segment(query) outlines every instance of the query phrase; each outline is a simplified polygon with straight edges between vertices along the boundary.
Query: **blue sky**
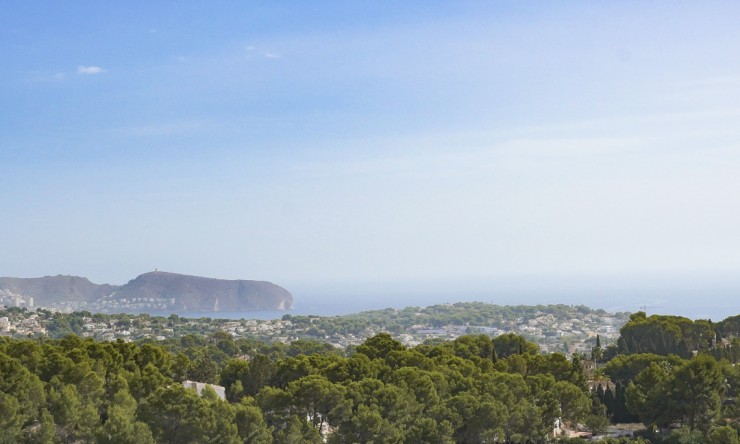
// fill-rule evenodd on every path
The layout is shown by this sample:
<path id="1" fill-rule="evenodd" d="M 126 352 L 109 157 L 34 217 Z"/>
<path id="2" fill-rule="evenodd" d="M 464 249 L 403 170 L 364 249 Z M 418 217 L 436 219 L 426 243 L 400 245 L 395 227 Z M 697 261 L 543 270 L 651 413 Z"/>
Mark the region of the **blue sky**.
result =
<path id="1" fill-rule="evenodd" d="M 193 2 L 6 1 L 0 15 L 0 185 L 0 275 L 29 277 L 53 274 L 84 275 L 96 282 L 120 283 L 152 268 L 215 277 L 271 280 L 292 290 L 313 287 L 351 290 L 358 283 L 404 282 L 410 286 L 448 285 L 451 291 L 463 281 L 525 276 L 584 276 L 632 273 L 736 273 L 740 267 L 740 4 L 733 2 Z"/>

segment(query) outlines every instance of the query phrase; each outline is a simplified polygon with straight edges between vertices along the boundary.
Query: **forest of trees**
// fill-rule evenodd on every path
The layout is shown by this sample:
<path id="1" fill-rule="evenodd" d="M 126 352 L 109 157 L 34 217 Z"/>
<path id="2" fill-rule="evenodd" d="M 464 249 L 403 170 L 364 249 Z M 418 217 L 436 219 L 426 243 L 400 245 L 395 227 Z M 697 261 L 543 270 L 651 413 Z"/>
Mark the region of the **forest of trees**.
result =
<path id="1" fill-rule="evenodd" d="M 344 352 L 322 342 L 301 340 L 288 344 L 272 344 L 244 338 L 234 340 L 229 334 L 189 335 L 161 342 L 101 342 L 70 335 L 61 339 L 0 337 L 0 443 L 51 443 L 74 442 L 128 443 L 300 443 L 304 442 L 357 443 L 540 443 L 554 441 L 553 428 L 557 421 L 575 428 L 577 424 L 596 433 L 604 432 L 611 421 L 640 421 L 647 429 L 631 442 L 738 444 L 739 417 L 735 401 L 740 382 L 737 354 L 736 317 L 718 323 L 636 313 L 622 329 L 619 344 L 602 349 L 598 338 L 591 356 L 540 353 L 538 346 L 515 334 L 462 336 L 452 341 L 438 341 L 408 348 L 385 333 L 376 335 L 355 348 Z M 205 389 L 202 396 L 181 385 L 185 378 L 225 386 L 227 400 L 221 400 L 213 390 Z M 601 442 L 626 442 L 628 438 L 612 438 Z"/>

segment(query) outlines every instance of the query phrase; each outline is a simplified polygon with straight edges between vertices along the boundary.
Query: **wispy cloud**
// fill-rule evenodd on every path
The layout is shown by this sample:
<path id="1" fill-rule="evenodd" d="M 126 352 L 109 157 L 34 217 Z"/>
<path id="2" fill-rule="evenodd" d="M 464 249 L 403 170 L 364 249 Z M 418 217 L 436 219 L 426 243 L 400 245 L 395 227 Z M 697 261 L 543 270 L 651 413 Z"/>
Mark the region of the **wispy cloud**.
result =
<path id="1" fill-rule="evenodd" d="M 36 82 L 60 82 L 66 79 L 66 74 L 63 72 L 47 72 L 35 71 L 30 73 L 30 75 L 27 79 L 27 81 Z"/>
<path id="2" fill-rule="evenodd" d="M 682 171 L 701 176 L 710 170 L 716 176 L 740 163 L 737 141 L 740 136 L 736 123 L 740 115 L 740 109 L 725 109 L 704 112 L 657 114 L 555 123 L 547 126 L 524 126 L 507 130 L 431 131 L 394 136 L 342 141 L 341 147 L 352 146 L 358 151 L 372 154 L 328 161 L 310 161 L 293 165 L 294 172 L 320 177 L 335 174 L 362 177 L 401 175 L 405 177 L 493 177 L 498 174 L 519 174 L 526 176 L 535 171 L 570 171 L 581 175 L 596 171 L 607 176 L 620 169 L 639 173 L 659 163 L 674 173 Z"/>
<path id="3" fill-rule="evenodd" d="M 92 75 L 99 74 L 105 71 L 104 70 L 104 69 L 98 66 L 85 66 L 81 65 L 77 67 L 77 72 L 78 74 L 87 75 Z"/>
<path id="4" fill-rule="evenodd" d="M 278 59 L 282 57 L 279 53 L 272 51 L 268 50 L 264 52 L 261 52 L 261 57 L 272 59 Z M 250 57 L 253 55 L 260 55 L 260 53 L 255 54 L 257 49 L 254 45 L 250 45 L 245 47 L 245 51 L 248 57 Z"/>

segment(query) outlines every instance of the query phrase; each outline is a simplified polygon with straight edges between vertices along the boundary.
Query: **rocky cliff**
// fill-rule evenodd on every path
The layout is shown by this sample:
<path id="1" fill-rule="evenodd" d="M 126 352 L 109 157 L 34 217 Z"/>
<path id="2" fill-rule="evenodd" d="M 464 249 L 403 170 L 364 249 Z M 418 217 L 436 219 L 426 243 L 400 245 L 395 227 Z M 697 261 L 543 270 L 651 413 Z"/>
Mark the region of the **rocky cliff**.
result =
<path id="1" fill-rule="evenodd" d="M 292 308 L 292 295 L 285 289 L 269 282 L 246 280 L 225 280 L 163 272 L 150 272 L 139 276 L 116 290 L 111 297 L 117 300 L 139 298 L 174 299 L 174 309 L 181 311 L 244 311 L 286 309 Z"/>

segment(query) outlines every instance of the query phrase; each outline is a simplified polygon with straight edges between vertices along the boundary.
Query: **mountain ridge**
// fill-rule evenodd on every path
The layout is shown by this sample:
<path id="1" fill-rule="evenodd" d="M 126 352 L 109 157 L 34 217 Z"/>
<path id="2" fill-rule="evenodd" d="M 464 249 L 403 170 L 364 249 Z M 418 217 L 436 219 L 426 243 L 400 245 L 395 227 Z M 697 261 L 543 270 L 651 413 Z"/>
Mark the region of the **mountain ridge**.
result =
<path id="1" fill-rule="evenodd" d="M 95 284 L 85 277 L 64 275 L 48 276 L 33 278 L 0 277 L 0 297 L 13 300 L 33 298 L 33 306 L 51 306 L 69 304 L 80 304 L 115 308 L 138 307 L 145 307 L 178 311 L 197 311 L 202 312 L 280 310 L 292 308 L 293 296 L 284 288 L 267 281 L 243 280 L 229 280 L 158 271 L 141 274 L 123 285 Z"/>

